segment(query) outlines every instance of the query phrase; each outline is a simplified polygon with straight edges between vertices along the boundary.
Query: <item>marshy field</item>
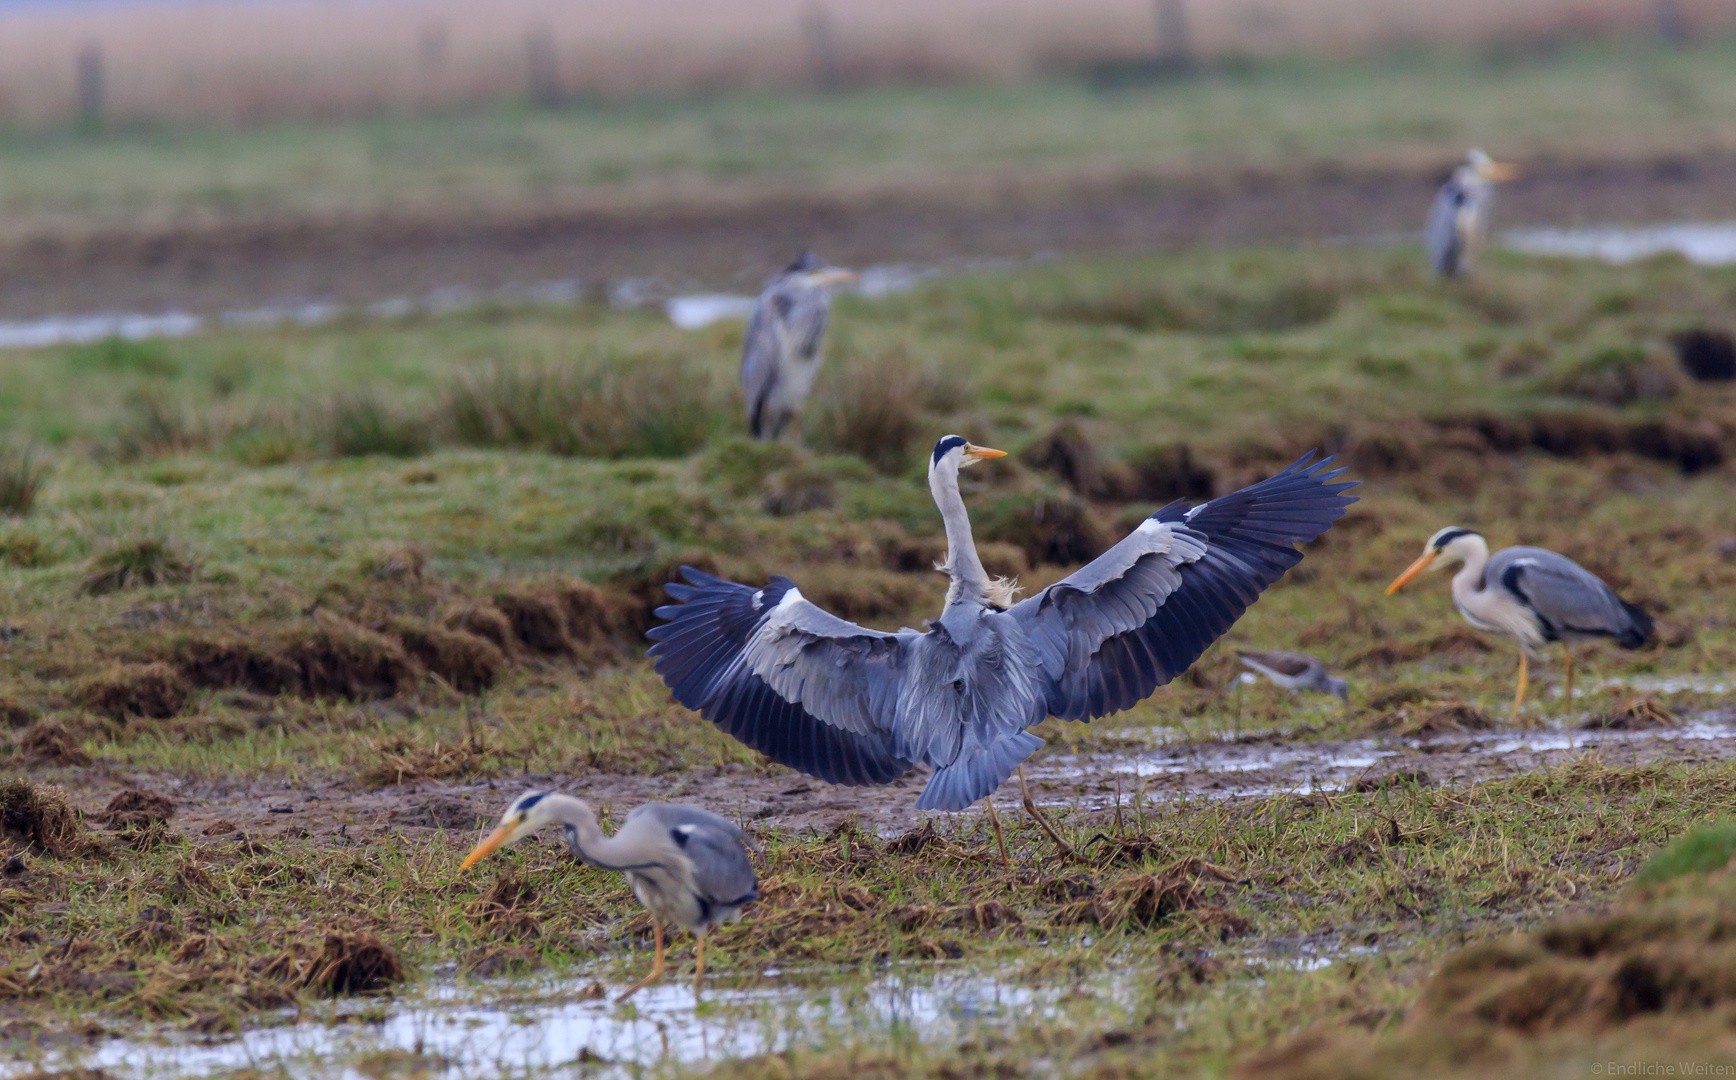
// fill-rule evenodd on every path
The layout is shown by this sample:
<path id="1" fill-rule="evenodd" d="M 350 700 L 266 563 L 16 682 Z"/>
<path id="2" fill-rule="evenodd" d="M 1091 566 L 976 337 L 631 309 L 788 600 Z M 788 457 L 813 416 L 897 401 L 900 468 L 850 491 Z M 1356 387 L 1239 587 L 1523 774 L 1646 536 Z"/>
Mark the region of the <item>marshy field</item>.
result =
<path id="1" fill-rule="evenodd" d="M 1438 282 L 1407 235 L 1326 242 L 1338 229 L 1297 228 L 1282 245 L 1239 232 L 1053 251 L 988 214 L 954 256 L 1001 255 L 884 295 L 838 297 L 824 372 L 790 443 L 748 441 L 736 379 L 741 323 L 684 330 L 596 278 L 555 299 L 500 292 L 466 304 L 370 306 L 404 285 L 498 285 L 471 277 L 373 280 L 350 264 L 294 294 L 334 300 L 323 318 L 215 319 L 185 338 L 72 342 L 0 354 L 0 1072 L 29 1077 L 576 1075 L 780 1077 L 1586 1076 L 1614 1061 L 1736 1067 L 1730 802 L 1736 798 L 1736 382 L 1717 369 L 1736 310 L 1736 270 L 1665 256 L 1618 265 L 1490 250 L 1470 280 Z M 928 448 L 949 431 L 1010 453 L 969 473 L 966 494 L 986 565 L 1034 590 L 1093 557 L 1164 502 L 1225 494 L 1319 447 L 1349 467 L 1360 501 L 1186 674 L 1131 711 L 1090 725 L 1046 722 L 1032 790 L 1073 851 L 1062 855 L 1006 790 L 995 796 L 1015 866 L 1004 867 L 985 813 L 919 814 L 920 774 L 880 790 L 830 787 L 769 763 L 674 703 L 643 657 L 643 634 L 681 564 L 755 583 L 784 572 L 817 604 L 876 628 L 916 625 L 940 609 L 944 541 L 923 475 Z M 89 255 L 149 249 L 124 227 L 124 188 L 169 252 L 237 252 L 258 305 L 277 300 L 273 252 L 308 253 L 360 220 L 394 220 L 366 125 L 229 132 L 18 136 L 0 151 L 21 216 L 9 317 L 176 300 L 214 316 L 245 298 L 221 263 Z M 887 121 L 863 216 L 972 172 L 1051 169 L 1045 212 L 1088 219 L 1108 187 L 1073 184 L 1119 153 L 1150 178 L 1184 159 L 1187 183 L 1243 193 L 1275 219 L 1323 185 L 1371 186 L 1400 229 L 1421 223 L 1433 169 L 1501 126 L 1429 127 L 1433 99 L 1387 64 L 1253 69 L 1135 93 L 1150 110 L 1240 109 L 1314 132 L 1352 98 L 1391 112 L 1345 120 L 1347 175 L 1284 171 L 1279 150 L 1168 155 L 1194 137 L 1130 122 L 1128 100 L 1049 84 L 1009 91 L 1054 112 L 1043 140 L 969 143 L 925 173 L 935 129 L 909 120 L 966 106 L 953 88 L 666 107 L 666 137 L 692 150 L 733 108 L 747 131 L 857 129 L 856 109 Z M 1498 68 L 1450 56 L 1423 65 L 1467 101 L 1506 78 L 1574 103 L 1500 149 L 1569 144 L 1505 210 L 1515 223 L 1643 219 L 1674 208 L 1732 217 L 1727 99 L 1736 83 L 1736 49 L 1714 41 L 1681 54 L 1604 45 Z M 619 878 L 575 863 L 552 833 L 460 874 L 458 862 L 514 794 L 537 786 L 588 796 L 609 825 L 646 799 L 696 802 L 739 822 L 758 841 L 762 902 L 714 938 L 696 997 L 691 940 L 677 938 L 667 979 L 622 1006 L 608 999 L 648 967 L 652 925 Z M 1582 647 L 1571 710 L 1551 655 L 1516 723 L 1509 718 L 1516 651 L 1465 626 L 1439 576 L 1381 595 L 1437 528 L 1453 524 L 1571 555 L 1657 619 L 1657 642 L 1638 651 Z M 841 137 L 825 169 L 779 164 L 749 199 L 705 203 L 712 252 L 753 231 L 797 180 L 823 178 L 828 219 L 850 216 L 855 141 Z M 259 165 L 253 205 L 197 183 L 267 150 L 318 141 L 365 150 L 304 188 Z M 1308 650 L 1352 682 L 1347 704 L 1241 679 L 1234 648 Z M 424 207 L 409 251 L 476 242 L 486 276 L 562 277 Z M 676 286 L 740 287 L 745 268 L 677 244 L 622 271 Z M 484 162 L 466 132 L 550 125 L 645 130 L 622 111 L 578 109 L 451 124 L 455 160 Z M 697 192 L 708 164 L 632 145 L 633 161 Z M 490 178 L 499 237 L 552 219 Z M 83 160 L 94 234 L 39 162 Z M 1390 158 L 1379 134 L 1408 108 L 1417 142 Z M 590 173 L 558 214 L 603 213 L 582 201 L 621 178 Z M 1600 129 L 1574 87 L 1610 94 Z M 881 258 L 927 258 L 895 234 Z M 1102 152 L 1071 160 L 1067 131 Z"/>

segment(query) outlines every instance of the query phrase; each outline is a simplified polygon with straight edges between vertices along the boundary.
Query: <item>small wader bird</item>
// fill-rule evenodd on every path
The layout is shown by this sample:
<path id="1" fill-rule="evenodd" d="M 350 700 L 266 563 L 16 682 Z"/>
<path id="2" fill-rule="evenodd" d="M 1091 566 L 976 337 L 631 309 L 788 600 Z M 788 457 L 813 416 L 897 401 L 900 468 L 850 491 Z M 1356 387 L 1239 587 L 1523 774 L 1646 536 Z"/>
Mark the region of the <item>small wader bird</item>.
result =
<path id="1" fill-rule="evenodd" d="M 1448 526 L 1430 538 L 1422 555 L 1386 588 L 1390 596 L 1430 567 L 1463 563 L 1451 582 L 1452 599 L 1460 613 L 1475 629 L 1512 636 L 1521 647 L 1517 688 L 1511 717 L 1517 719 L 1527 691 L 1529 656 L 1549 642 L 1561 642 L 1564 656 L 1564 693 L 1567 710 L 1572 708 L 1572 642 L 1608 638 L 1631 650 L 1653 639 L 1653 621 L 1643 610 L 1620 599 L 1607 584 L 1565 556 L 1535 547 L 1510 547 L 1491 555 L 1484 537 L 1470 530 Z"/>
<path id="2" fill-rule="evenodd" d="M 661 976 L 665 969 L 665 923 L 684 928 L 696 938 L 695 994 L 699 989 L 704 970 L 704 942 L 707 934 L 740 917 L 744 909 L 758 898 L 757 879 L 747 854 L 753 842 L 730 821 L 695 806 L 652 803 L 635 807 L 612 837 L 603 836 L 592 808 L 586 802 L 563 794 L 533 791 L 520 796 L 505 811 L 497 828 L 472 851 L 460 868 L 467 869 L 501 846 L 509 845 L 549 825 L 561 824 L 573 856 L 593 866 L 624 873 L 636 898 L 652 915 L 656 953 L 651 971 L 616 1000 L 624 1000 Z"/>
<path id="3" fill-rule="evenodd" d="M 1348 682 L 1343 678 L 1330 675 L 1321 661 L 1312 655 L 1297 652 L 1237 650 L 1237 656 L 1245 666 L 1261 674 L 1280 687 L 1297 692 L 1310 691 L 1334 695 L 1348 703 Z"/>
<path id="4" fill-rule="evenodd" d="M 1290 546 L 1319 536 L 1354 501 L 1311 454 L 1261 483 L 1189 509 L 1184 500 L 1163 507 L 1107 552 L 1061 581 L 1015 604 L 1011 582 L 990 580 L 979 558 L 959 485 L 959 469 L 1003 454 L 951 434 L 937 442 L 928 467 L 929 486 L 944 523 L 948 553 L 938 568 L 951 578 L 943 612 L 926 630 L 873 631 L 830 614 L 806 600 L 789 577 L 776 576 L 760 589 L 683 568 L 686 583 L 667 587 L 676 603 L 658 609 L 649 656 L 677 700 L 771 759 L 826 781 L 850 785 L 889 785 L 919 762 L 933 770 L 916 808 L 960 811 L 998 789 L 1020 765 L 1044 743 L 1026 730 L 1049 716 L 1083 721 L 1125 710 L 1183 672 L 1303 555 Z M 1023 803 L 1061 849 L 1068 847 L 1037 812 L 1026 789 Z"/>
<path id="5" fill-rule="evenodd" d="M 820 364 L 831 307 L 828 285 L 857 279 L 857 272 L 830 266 L 811 252 L 806 252 L 769 285 L 756 302 L 743 342 L 741 373 L 750 431 L 756 439 L 778 440 L 802 406 L 811 389 Z"/>
<path id="6" fill-rule="evenodd" d="M 1495 183 L 1516 179 L 1519 175 L 1518 166 L 1495 161 L 1480 149 L 1471 149 L 1465 163 L 1456 168 L 1451 177 L 1440 189 L 1432 205 L 1426 228 L 1425 239 L 1431 266 L 1441 277 L 1456 277 L 1469 271 L 1485 240 L 1493 201 L 1493 187 Z"/>

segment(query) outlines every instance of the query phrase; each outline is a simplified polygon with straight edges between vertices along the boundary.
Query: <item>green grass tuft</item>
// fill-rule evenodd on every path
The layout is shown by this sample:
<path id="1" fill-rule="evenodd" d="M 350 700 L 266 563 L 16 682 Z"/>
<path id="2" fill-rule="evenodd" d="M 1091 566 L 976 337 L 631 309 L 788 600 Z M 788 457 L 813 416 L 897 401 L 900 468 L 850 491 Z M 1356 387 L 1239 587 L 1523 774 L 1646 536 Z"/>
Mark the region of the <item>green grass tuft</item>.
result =
<path id="1" fill-rule="evenodd" d="M 1635 874 L 1635 883 L 1643 885 L 1658 885 L 1687 875 L 1711 873 L 1727 866 L 1736 855 L 1736 821 L 1721 821 L 1696 827 L 1658 852 Z"/>

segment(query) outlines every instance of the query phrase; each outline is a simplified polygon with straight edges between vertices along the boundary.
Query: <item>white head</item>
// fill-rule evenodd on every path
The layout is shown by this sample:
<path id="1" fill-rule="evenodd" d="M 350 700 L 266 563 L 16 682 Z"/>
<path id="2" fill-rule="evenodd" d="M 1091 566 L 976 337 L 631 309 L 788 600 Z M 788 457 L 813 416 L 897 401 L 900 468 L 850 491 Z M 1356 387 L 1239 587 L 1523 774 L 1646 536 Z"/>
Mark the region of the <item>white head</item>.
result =
<path id="1" fill-rule="evenodd" d="M 1458 563 L 1464 563 L 1479 554 L 1486 557 L 1488 550 L 1486 540 L 1478 532 L 1451 525 L 1440 530 L 1429 539 L 1422 555 L 1401 574 L 1385 591 L 1389 596 L 1427 570 L 1443 568 Z"/>
<path id="2" fill-rule="evenodd" d="M 785 274 L 798 279 L 806 284 L 824 286 L 857 280 L 861 275 L 857 272 L 839 267 L 832 266 L 810 251 L 806 251 L 785 269 Z"/>
<path id="3" fill-rule="evenodd" d="M 1472 148 L 1467 155 L 1467 166 L 1480 179 L 1490 182 L 1502 182 L 1517 179 L 1521 173 L 1518 165 L 1496 161 L 1480 148 Z"/>
<path id="4" fill-rule="evenodd" d="M 547 826 L 562 821 L 554 812 L 558 800 L 565 802 L 580 802 L 545 791 L 528 791 L 516 798 L 503 814 L 496 829 L 475 848 L 466 859 L 460 869 L 467 869 L 498 848 L 511 845 Z"/>
<path id="5" fill-rule="evenodd" d="M 949 434 L 938 441 L 933 451 L 929 465 L 929 473 L 932 478 L 936 471 L 945 468 L 956 474 L 958 469 L 986 460 L 1007 456 L 1004 451 L 975 446 L 961 436 Z"/>

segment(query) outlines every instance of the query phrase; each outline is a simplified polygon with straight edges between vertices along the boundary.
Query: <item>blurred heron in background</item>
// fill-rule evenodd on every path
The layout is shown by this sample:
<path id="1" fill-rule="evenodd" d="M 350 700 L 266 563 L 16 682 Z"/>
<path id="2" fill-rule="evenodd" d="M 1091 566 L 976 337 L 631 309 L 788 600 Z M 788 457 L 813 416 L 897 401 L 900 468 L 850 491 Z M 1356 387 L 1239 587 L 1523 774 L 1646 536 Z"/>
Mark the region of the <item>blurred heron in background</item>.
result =
<path id="1" fill-rule="evenodd" d="M 1653 622 L 1646 612 L 1618 597 L 1607 584 L 1567 557 L 1536 547 L 1509 547 L 1491 555 L 1484 536 L 1465 528 L 1447 527 L 1430 538 L 1422 555 L 1387 587 L 1389 596 L 1432 566 L 1463 563 L 1451 583 L 1452 598 L 1461 615 L 1477 630 L 1504 634 L 1515 639 L 1521 647 L 1517 690 L 1511 715 L 1516 721 L 1527 691 L 1528 657 L 1548 642 L 1560 642 L 1564 649 L 1566 709 L 1573 707 L 1571 643 L 1608 637 L 1626 649 L 1638 648 L 1654 638 Z"/>
<path id="2" fill-rule="evenodd" d="M 624 1000 L 661 976 L 665 968 L 664 924 L 681 926 L 696 938 L 695 994 L 704 973 L 704 938 L 719 927 L 739 918 L 746 906 L 758 899 L 757 878 L 747 854 L 753 842 L 737 827 L 720 816 L 693 806 L 652 803 L 635 807 L 612 837 L 603 836 L 590 804 L 564 794 L 534 791 L 519 796 L 505 811 L 497 828 L 472 851 L 460 868 L 467 869 L 501 846 L 509 845 L 550 825 L 561 824 L 573 856 L 598 868 L 624 873 L 636 898 L 652 914 L 656 953 L 651 971 L 616 1000 Z"/>
<path id="3" fill-rule="evenodd" d="M 1465 163 L 1457 167 L 1435 197 L 1427 223 L 1425 238 L 1431 266 L 1442 277 L 1456 277 L 1469 271 L 1486 237 L 1495 183 L 1516 179 L 1520 172 L 1516 165 L 1498 162 L 1479 149 L 1471 149 Z"/>
<path id="4" fill-rule="evenodd" d="M 649 631 L 655 668 L 677 698 L 737 739 L 790 767 L 827 781 L 851 785 L 890 784 L 919 762 L 933 768 L 917 809 L 960 811 L 993 792 L 1018 769 L 1026 809 L 1064 850 L 1067 846 L 1032 805 L 1021 766 L 1044 742 L 1026 730 L 1049 716 L 1084 721 L 1127 709 L 1184 671 L 1302 556 L 1290 545 L 1315 539 L 1354 501 L 1312 453 L 1265 481 L 1190 509 L 1183 500 L 1164 506 L 1096 560 L 1017 604 L 1011 582 L 989 578 L 979 557 L 959 485 L 960 469 L 1003 454 L 949 434 L 932 451 L 927 478 L 948 538 L 945 561 L 936 566 L 951 578 L 943 612 L 926 630 L 873 631 L 835 616 L 808 602 L 790 579 L 779 575 L 757 589 L 683 567 L 687 583 L 668 586 L 675 603 L 656 610 L 665 623 Z"/>
<path id="5" fill-rule="evenodd" d="M 1348 683 L 1344 678 L 1330 675 L 1321 660 L 1309 654 L 1295 652 L 1242 650 L 1238 649 L 1236 653 L 1241 662 L 1250 669 L 1264 675 L 1277 686 L 1297 692 L 1309 691 L 1334 695 L 1348 703 Z"/>
<path id="6" fill-rule="evenodd" d="M 857 272 L 831 266 L 811 252 L 805 252 L 768 286 L 755 305 L 743 340 L 742 378 L 750 431 L 756 439 L 779 439 L 808 396 L 819 368 L 831 307 L 828 285 L 857 279 Z"/>

